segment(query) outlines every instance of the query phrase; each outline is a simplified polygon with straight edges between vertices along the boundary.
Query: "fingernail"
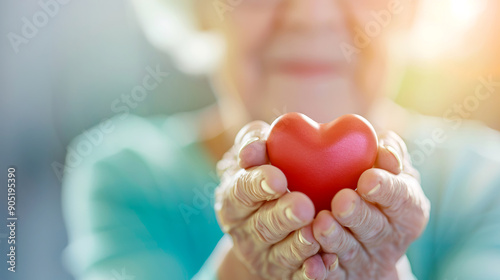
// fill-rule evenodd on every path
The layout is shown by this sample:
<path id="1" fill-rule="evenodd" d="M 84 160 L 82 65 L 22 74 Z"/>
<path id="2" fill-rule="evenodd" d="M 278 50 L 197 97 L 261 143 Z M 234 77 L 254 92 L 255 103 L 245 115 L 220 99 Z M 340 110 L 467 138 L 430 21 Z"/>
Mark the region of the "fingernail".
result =
<path id="1" fill-rule="evenodd" d="M 369 196 L 370 196 L 376 193 L 380 187 L 380 183 L 378 184 L 371 190 L 366 194 Z"/>
<path id="2" fill-rule="evenodd" d="M 352 214 L 355 208 L 355 201 L 352 201 L 349 207 L 346 211 L 340 213 L 339 216 L 343 218 L 348 216 Z"/>
<path id="3" fill-rule="evenodd" d="M 260 139 L 257 137 L 252 137 L 250 138 L 245 142 L 244 143 L 241 147 L 238 152 L 238 156 L 240 154 L 242 150 L 250 144 Z"/>
<path id="4" fill-rule="evenodd" d="M 298 217 L 294 215 L 292 210 L 290 209 L 292 208 L 286 208 L 285 211 L 286 216 L 288 219 L 297 223 L 301 223 L 302 222 Z"/>
<path id="5" fill-rule="evenodd" d="M 391 146 L 384 146 L 392 155 L 393 153 L 393 156 L 397 159 L 398 163 L 399 170 L 402 171 L 403 167 L 401 158 L 397 151 Z"/>
<path id="6" fill-rule="evenodd" d="M 300 230 L 298 234 L 299 234 L 299 240 L 302 244 L 307 245 L 312 245 L 312 242 L 311 242 L 306 239 L 305 238 L 303 235 L 302 230 Z"/>
<path id="7" fill-rule="evenodd" d="M 269 185 L 265 179 L 261 181 L 261 186 L 264 192 L 265 192 L 270 195 L 275 195 L 276 193 Z"/>
<path id="8" fill-rule="evenodd" d="M 308 277 L 306 272 L 304 268 L 303 274 L 305 279 L 311 280 L 315 280 L 313 279 Z"/>
<path id="9" fill-rule="evenodd" d="M 330 265 L 329 270 L 331 271 L 335 271 L 333 270 L 337 269 L 338 265 L 338 256 L 334 263 Z"/>
<path id="10" fill-rule="evenodd" d="M 323 236 L 326 237 L 330 236 L 332 234 L 336 227 L 334 223 L 332 223 L 332 224 L 327 230 L 322 233 Z"/>

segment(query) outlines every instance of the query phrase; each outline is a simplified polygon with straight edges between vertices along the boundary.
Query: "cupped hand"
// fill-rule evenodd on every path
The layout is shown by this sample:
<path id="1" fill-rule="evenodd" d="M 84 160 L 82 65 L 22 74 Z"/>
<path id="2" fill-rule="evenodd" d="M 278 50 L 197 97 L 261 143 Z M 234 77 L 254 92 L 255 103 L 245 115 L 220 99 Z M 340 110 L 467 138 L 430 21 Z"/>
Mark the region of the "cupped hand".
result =
<path id="1" fill-rule="evenodd" d="M 288 192 L 285 175 L 277 168 L 269 164 L 267 156 L 265 140 L 270 126 L 263 122 L 252 122 L 243 128 L 237 135 L 234 146 L 228 151 L 217 165 L 217 169 L 222 182 L 216 190 L 216 203 L 215 208 L 218 220 L 222 229 L 232 237 L 233 245 L 231 252 L 251 275 L 245 276 L 243 271 L 239 272 L 237 279 L 325 279 L 328 269 L 338 263 L 336 255 L 327 253 L 319 254 L 320 245 L 314 238 L 311 225 L 315 212 L 312 201 L 304 194 L 296 192 Z M 219 276 L 224 274 L 219 271 Z"/>
<path id="2" fill-rule="evenodd" d="M 375 167 L 364 172 L 359 180 L 356 191 L 349 189 L 343 189 L 336 194 L 332 201 L 332 211 L 322 211 L 318 214 L 313 223 L 313 235 L 320 244 L 322 251 L 338 255 L 338 266 L 328 273 L 327 279 L 399 279 L 396 264 L 400 258 L 404 256 L 408 247 L 423 231 L 429 219 L 430 204 L 421 187 L 418 172 L 412 167 L 406 147 L 402 139 L 393 132 L 389 132 L 380 137 L 380 143 Z"/>

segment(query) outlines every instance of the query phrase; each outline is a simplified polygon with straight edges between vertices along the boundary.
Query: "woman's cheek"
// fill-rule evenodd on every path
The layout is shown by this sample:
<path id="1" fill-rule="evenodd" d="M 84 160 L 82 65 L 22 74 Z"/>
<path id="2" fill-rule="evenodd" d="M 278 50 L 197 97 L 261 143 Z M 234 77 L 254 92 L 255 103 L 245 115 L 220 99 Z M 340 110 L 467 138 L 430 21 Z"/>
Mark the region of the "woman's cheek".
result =
<path id="1" fill-rule="evenodd" d="M 246 9 L 242 3 L 241 7 L 237 7 L 232 14 L 231 20 L 227 23 L 231 25 L 234 32 L 235 39 L 239 42 L 239 46 L 246 52 L 254 51 L 263 47 L 273 32 L 275 16 L 273 11 L 251 10 Z"/>
<path id="2" fill-rule="evenodd" d="M 272 39 L 272 26 L 273 17 L 269 12 L 265 12 L 258 14 L 248 11 L 239 11 L 237 7 L 232 15 L 232 19 L 228 24 L 233 25 L 229 28 L 231 31 L 230 40 L 232 40 L 230 45 L 232 49 L 231 52 L 234 56 L 229 70 L 235 73 L 237 88 L 244 102 L 252 106 L 252 101 L 258 97 L 254 95 L 258 90 L 262 82 L 261 78 L 264 71 L 263 64 L 264 57 L 263 53 L 266 47 Z"/>

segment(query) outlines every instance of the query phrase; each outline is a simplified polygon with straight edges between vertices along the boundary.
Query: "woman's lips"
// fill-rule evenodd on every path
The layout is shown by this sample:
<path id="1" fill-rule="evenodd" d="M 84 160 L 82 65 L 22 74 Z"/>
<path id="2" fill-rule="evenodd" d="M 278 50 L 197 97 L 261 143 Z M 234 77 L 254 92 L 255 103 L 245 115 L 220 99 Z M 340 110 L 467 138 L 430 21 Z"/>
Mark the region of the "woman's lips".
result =
<path id="1" fill-rule="evenodd" d="M 330 76 L 336 73 L 338 70 L 332 63 L 310 62 L 283 62 L 276 64 L 276 70 L 283 74 L 299 77 L 305 77 L 303 78 L 311 77 Z"/>

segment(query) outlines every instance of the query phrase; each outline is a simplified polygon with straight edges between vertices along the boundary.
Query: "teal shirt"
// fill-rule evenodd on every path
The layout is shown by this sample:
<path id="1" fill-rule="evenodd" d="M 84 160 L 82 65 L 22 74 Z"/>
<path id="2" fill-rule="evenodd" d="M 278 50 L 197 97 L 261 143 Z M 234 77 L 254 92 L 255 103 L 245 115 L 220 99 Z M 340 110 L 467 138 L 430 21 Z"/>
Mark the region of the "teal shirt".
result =
<path id="1" fill-rule="evenodd" d="M 415 158 L 415 165 L 421 175 L 421 186 L 432 204 L 429 223 L 422 236 L 411 245 L 407 253 L 414 274 L 420 279 L 460 280 L 465 279 L 500 279 L 500 133 L 476 123 L 448 124 L 446 120 L 420 117 L 416 117 L 411 129 L 403 133 L 410 152 Z M 435 137 L 436 129 L 443 133 L 438 133 L 441 137 Z M 423 155 L 424 160 L 417 158 Z"/>
<path id="2" fill-rule="evenodd" d="M 213 191 L 218 181 L 214 172 L 214 163 L 195 141 L 196 137 L 190 123 L 174 117 L 167 118 L 145 119 L 129 115 L 124 121 L 118 117 L 112 119 L 113 129 L 78 163 L 67 167 L 63 185 L 63 209 L 68 230 L 69 242 L 64 254 L 67 267 L 78 280 L 102 279 L 190 279 L 203 268 L 196 279 L 216 279 L 214 266 L 208 262 L 203 266 L 222 235 L 213 212 Z M 447 131 L 448 141 L 436 145 L 431 153 L 417 144 L 429 138 L 435 125 L 422 121 L 416 128 L 402 134 L 412 153 L 424 152 L 425 160 L 415 167 L 421 172 L 423 190 L 432 202 L 430 222 L 424 233 L 410 248 L 407 254 L 414 274 L 419 279 L 500 279 L 500 138 L 498 133 L 474 126 L 457 131 Z M 71 147 L 74 151 L 87 139 L 83 135 L 72 141 Z"/>
<path id="3" fill-rule="evenodd" d="M 63 209 L 68 230 L 69 244 L 64 253 L 68 267 L 77 279 L 114 279 L 118 280 L 139 279 L 189 279 L 194 276 L 208 257 L 222 235 L 217 223 L 213 209 L 213 191 L 217 185 L 214 164 L 174 119 L 147 120 L 129 115 L 124 121 L 117 117 L 111 120 L 114 130 L 104 136 L 102 143 L 96 145 L 80 164 L 66 171 L 63 183 Z M 72 150 L 77 150 L 79 145 L 87 140 L 83 134 L 71 143 Z"/>

